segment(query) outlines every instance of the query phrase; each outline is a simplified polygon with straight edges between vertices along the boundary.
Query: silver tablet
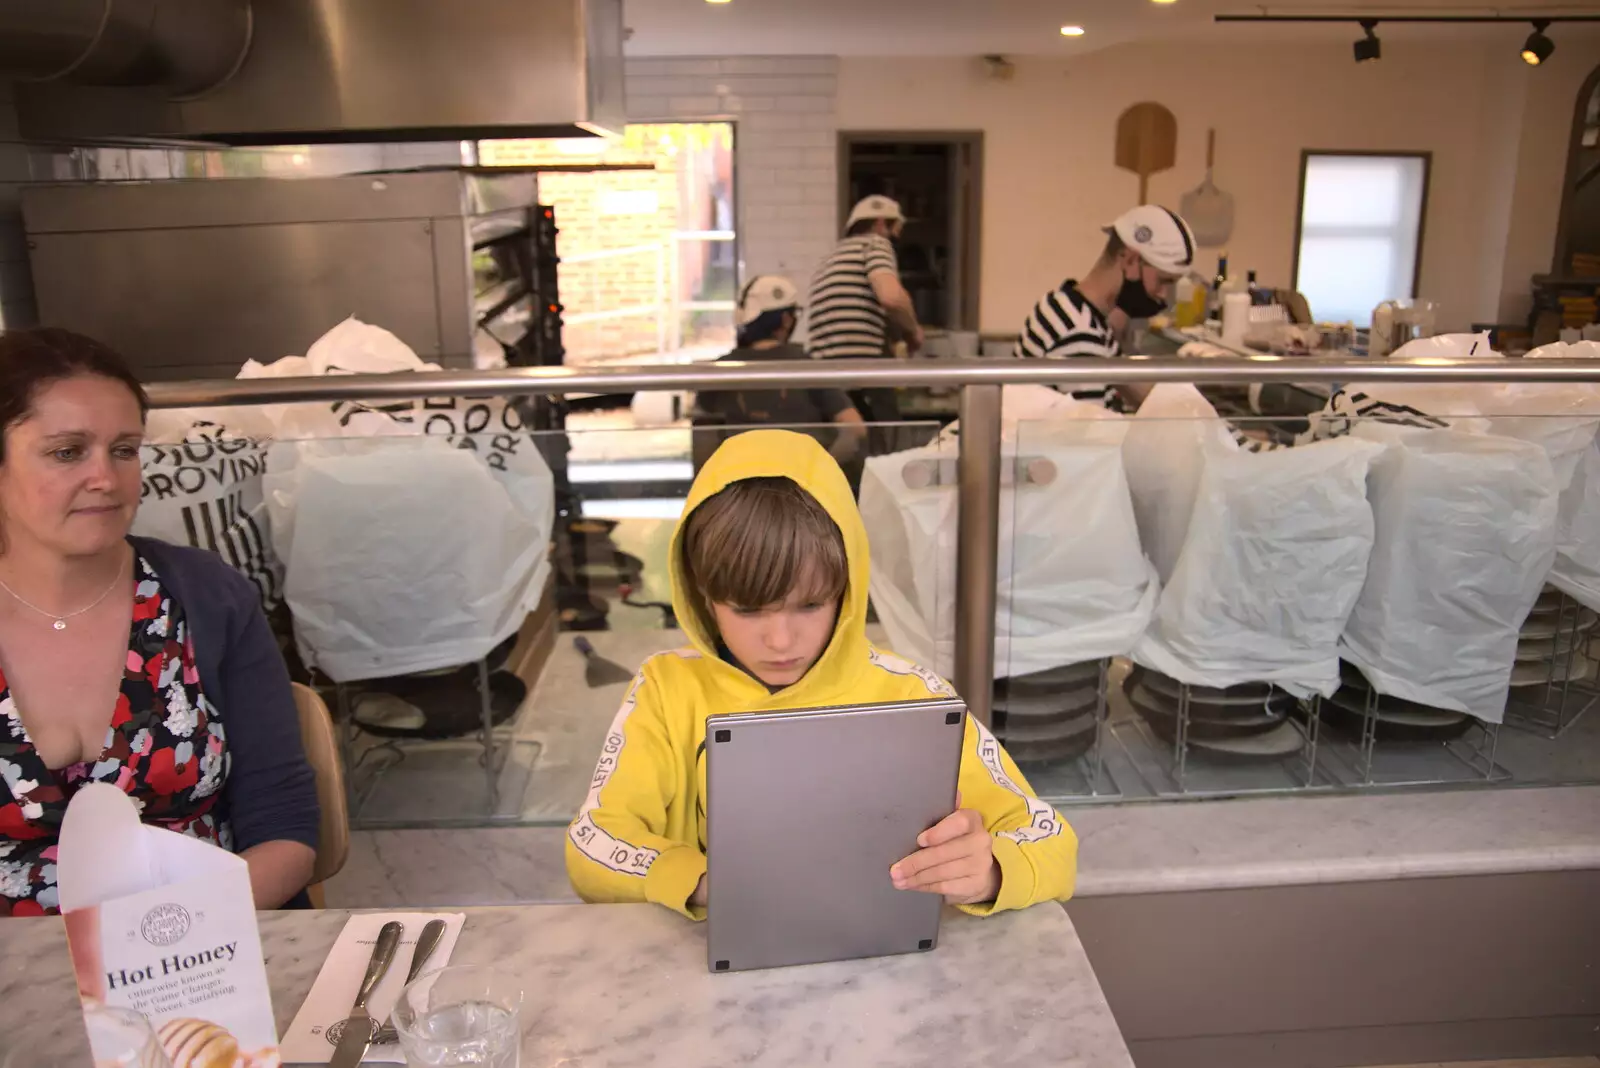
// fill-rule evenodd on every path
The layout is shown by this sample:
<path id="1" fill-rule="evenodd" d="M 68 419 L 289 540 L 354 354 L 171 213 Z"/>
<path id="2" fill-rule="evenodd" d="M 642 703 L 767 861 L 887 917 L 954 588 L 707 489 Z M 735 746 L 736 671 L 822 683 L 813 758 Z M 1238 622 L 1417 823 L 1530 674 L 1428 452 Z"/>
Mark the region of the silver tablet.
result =
<path id="1" fill-rule="evenodd" d="M 942 897 L 893 888 L 889 867 L 917 849 L 917 836 L 953 811 L 967 708 L 959 699 L 941 699 L 887 704 L 707 717 L 708 863 L 708 963 L 712 972 L 735 971 L 931 950 L 937 944 Z"/>

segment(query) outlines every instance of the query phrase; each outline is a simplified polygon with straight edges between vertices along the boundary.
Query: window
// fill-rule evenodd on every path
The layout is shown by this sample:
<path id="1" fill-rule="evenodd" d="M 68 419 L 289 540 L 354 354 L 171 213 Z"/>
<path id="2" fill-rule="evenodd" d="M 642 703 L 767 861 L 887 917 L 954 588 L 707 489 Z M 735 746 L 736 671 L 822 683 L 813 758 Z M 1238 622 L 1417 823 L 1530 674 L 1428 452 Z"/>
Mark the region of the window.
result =
<path id="1" fill-rule="evenodd" d="M 1370 325 L 1373 309 L 1384 300 L 1415 297 L 1431 156 L 1426 154 L 1380 155 L 1306 152 L 1303 156 L 1294 288 L 1305 296 L 1316 320 Z"/>
<path id="2" fill-rule="evenodd" d="M 620 138 L 520 139 L 478 141 L 479 162 L 486 166 L 554 166 L 538 176 L 541 202 L 555 206 L 558 236 L 560 298 L 565 308 L 563 337 L 567 365 L 589 365 L 629 359 L 713 359 L 733 347 L 737 257 L 733 190 L 734 128 L 730 123 L 628 124 Z"/>

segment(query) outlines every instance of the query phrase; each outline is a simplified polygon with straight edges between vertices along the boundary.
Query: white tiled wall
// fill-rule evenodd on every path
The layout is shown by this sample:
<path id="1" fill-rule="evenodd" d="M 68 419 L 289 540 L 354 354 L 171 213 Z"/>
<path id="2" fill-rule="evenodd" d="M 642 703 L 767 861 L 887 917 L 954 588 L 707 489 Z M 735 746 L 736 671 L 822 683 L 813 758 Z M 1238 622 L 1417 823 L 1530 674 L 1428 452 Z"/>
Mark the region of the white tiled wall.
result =
<path id="1" fill-rule="evenodd" d="M 630 121 L 730 119 L 736 123 L 736 169 L 740 241 L 744 265 L 742 279 L 769 272 L 785 274 L 803 287 L 836 240 L 838 228 L 837 122 L 836 118 L 837 58 L 820 57 L 727 57 L 630 59 L 627 64 L 627 111 Z"/>

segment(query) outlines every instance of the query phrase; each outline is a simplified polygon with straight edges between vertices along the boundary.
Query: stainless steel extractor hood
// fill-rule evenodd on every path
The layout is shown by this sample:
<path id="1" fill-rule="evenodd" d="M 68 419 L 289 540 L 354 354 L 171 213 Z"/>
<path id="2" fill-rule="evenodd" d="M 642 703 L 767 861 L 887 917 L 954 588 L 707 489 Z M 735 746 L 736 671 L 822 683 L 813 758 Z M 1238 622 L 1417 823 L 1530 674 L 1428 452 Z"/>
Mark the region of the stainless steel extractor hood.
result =
<path id="1" fill-rule="evenodd" d="M 621 0 L 0 0 L 0 79 L 15 79 L 19 128 L 26 139 L 80 144 L 154 139 L 247 145 L 351 141 L 450 140 L 497 136 L 568 136 L 620 129 L 624 119 Z"/>

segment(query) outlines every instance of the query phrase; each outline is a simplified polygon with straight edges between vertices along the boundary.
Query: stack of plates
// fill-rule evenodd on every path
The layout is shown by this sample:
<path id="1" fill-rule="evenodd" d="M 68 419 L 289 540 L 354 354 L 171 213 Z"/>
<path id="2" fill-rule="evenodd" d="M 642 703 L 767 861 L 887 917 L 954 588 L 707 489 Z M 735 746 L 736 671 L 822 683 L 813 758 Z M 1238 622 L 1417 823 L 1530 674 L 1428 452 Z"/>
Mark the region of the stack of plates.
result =
<path id="1" fill-rule="evenodd" d="M 1221 758 L 1244 760 L 1277 760 L 1297 753 L 1305 743 L 1304 735 L 1288 718 L 1298 701 L 1292 695 L 1263 682 L 1223 688 L 1188 686 L 1189 746 Z M 1183 685 L 1173 678 L 1142 667 L 1135 667 L 1124 684 L 1124 691 L 1131 704 L 1163 741 L 1175 740 Z"/>
<path id="2" fill-rule="evenodd" d="M 1433 742 L 1448 740 L 1464 734 L 1476 720 L 1468 714 L 1433 707 L 1390 696 L 1378 695 L 1376 706 L 1376 736 L 1378 740 L 1399 742 L 1410 741 Z M 1332 697 L 1323 702 L 1323 715 L 1327 722 L 1357 738 L 1361 737 L 1371 687 L 1364 676 L 1351 664 L 1341 662 L 1342 686 Z"/>
<path id="3" fill-rule="evenodd" d="M 1512 686 L 1536 686 L 1549 682 L 1582 681 L 1595 677 L 1595 664 L 1585 653 L 1600 624 L 1600 615 L 1569 600 L 1557 590 L 1547 587 L 1522 627 L 1512 678 Z"/>
<path id="4" fill-rule="evenodd" d="M 994 732 L 1018 764 L 1031 764 L 1074 759 L 1088 752 L 1095 742 L 1098 719 L 1101 662 L 1093 661 L 995 681 Z"/>

